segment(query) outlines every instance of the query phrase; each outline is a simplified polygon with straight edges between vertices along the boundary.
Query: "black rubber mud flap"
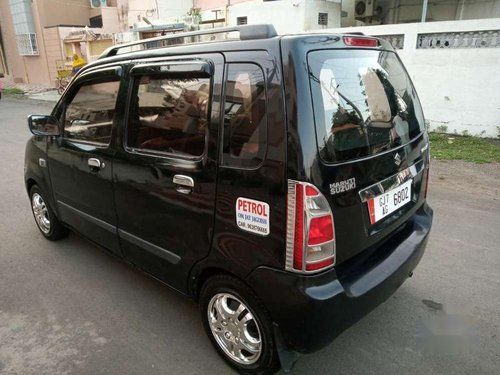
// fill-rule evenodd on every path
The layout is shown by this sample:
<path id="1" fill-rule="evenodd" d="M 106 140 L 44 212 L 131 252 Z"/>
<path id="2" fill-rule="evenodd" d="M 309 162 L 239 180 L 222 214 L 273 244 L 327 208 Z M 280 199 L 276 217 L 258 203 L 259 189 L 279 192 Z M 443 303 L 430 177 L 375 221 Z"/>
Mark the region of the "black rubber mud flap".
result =
<path id="1" fill-rule="evenodd" d="M 281 365 L 282 368 L 285 373 L 289 373 L 292 369 L 299 356 L 296 352 L 289 350 L 284 345 L 279 328 L 277 324 L 273 323 L 274 337 L 275 337 L 276 347 Z"/>

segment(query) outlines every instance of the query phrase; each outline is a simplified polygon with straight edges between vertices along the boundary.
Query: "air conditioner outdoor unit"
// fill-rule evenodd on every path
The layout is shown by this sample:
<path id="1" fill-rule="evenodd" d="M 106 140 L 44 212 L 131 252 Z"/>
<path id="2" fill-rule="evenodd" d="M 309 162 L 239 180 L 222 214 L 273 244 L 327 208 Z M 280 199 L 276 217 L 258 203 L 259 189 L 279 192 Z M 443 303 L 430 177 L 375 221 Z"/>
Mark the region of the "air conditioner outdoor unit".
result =
<path id="1" fill-rule="evenodd" d="M 359 18 L 372 17 L 374 16 L 375 4 L 375 0 L 356 0 L 355 7 L 355 18 Z"/>
<path id="2" fill-rule="evenodd" d="M 107 0 L 90 0 L 90 4 L 91 8 L 95 8 L 106 7 L 107 5 Z"/>

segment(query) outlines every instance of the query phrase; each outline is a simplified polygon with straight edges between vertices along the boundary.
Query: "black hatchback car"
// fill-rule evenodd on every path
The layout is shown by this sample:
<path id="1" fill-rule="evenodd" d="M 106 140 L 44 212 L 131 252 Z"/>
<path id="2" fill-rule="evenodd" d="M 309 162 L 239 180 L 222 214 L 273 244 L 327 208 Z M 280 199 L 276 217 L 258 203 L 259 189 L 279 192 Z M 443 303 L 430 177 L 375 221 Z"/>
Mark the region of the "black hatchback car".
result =
<path id="1" fill-rule="evenodd" d="M 229 364 L 244 373 L 271 373 L 280 367 L 289 368 L 297 353 L 308 353 L 320 349 L 386 299 L 410 276 L 423 254 L 432 223 L 432 209 L 426 204 L 429 158 L 429 147 L 422 110 L 412 82 L 393 48 L 386 41 L 361 35 L 309 34 L 278 37 L 271 25 L 255 25 L 178 34 L 111 47 L 95 62 L 82 69 L 72 81 L 50 116 L 30 116 L 28 122 L 33 135 L 26 147 L 25 180 L 35 219 L 42 234 L 51 241 L 62 238 L 72 229 L 199 303 L 204 327 L 215 348 Z"/>

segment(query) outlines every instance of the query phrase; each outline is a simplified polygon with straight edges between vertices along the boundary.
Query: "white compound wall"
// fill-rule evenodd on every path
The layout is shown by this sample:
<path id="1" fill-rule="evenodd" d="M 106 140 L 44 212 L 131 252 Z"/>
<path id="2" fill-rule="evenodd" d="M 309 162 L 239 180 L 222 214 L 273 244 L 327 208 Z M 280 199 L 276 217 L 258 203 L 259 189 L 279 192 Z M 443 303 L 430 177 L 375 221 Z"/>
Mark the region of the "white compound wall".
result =
<path id="1" fill-rule="evenodd" d="M 418 34 L 441 33 L 468 32 L 475 31 L 500 30 L 500 19 L 491 19 L 402 24 L 329 29 L 328 32 L 339 32 L 360 31 L 368 35 L 404 35 L 404 48 L 397 51 L 405 65 L 417 89 L 428 122 L 432 130 L 444 130 L 449 133 L 468 134 L 495 138 L 500 136 L 500 47 L 499 32 L 490 42 L 490 46 L 478 48 L 417 48 Z"/>

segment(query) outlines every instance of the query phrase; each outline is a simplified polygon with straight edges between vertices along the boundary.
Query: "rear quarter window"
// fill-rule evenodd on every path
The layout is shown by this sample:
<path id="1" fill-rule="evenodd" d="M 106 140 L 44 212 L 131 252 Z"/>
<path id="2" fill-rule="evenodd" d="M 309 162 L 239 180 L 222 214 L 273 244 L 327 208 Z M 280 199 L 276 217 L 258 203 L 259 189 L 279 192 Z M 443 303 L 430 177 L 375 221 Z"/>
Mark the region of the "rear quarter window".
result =
<path id="1" fill-rule="evenodd" d="M 259 65 L 246 63 L 232 63 L 228 65 L 225 86 L 224 109 L 224 132 L 223 165 L 245 168 L 251 168 L 259 166 L 265 157 L 267 142 L 266 88 L 263 71 Z"/>

